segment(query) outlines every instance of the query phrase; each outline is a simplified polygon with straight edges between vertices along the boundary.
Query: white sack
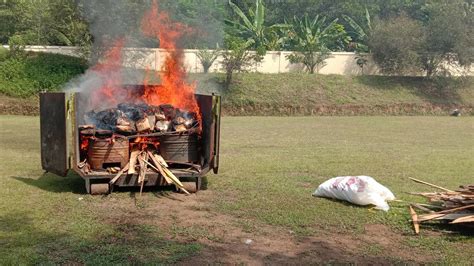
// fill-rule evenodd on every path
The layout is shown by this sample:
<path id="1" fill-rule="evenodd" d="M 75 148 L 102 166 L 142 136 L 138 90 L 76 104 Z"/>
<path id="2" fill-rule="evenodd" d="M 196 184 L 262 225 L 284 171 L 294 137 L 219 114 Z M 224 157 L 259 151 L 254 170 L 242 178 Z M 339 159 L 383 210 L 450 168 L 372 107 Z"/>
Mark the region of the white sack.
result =
<path id="1" fill-rule="evenodd" d="M 372 204 L 377 208 L 388 212 L 389 206 L 385 200 L 393 200 L 396 198 L 389 189 L 380 184 L 371 177 L 367 176 L 344 176 L 340 177 L 335 177 L 328 180 L 323 183 L 317 188 L 313 194 L 315 196 L 344 200 L 359 205 L 367 205 Z"/>

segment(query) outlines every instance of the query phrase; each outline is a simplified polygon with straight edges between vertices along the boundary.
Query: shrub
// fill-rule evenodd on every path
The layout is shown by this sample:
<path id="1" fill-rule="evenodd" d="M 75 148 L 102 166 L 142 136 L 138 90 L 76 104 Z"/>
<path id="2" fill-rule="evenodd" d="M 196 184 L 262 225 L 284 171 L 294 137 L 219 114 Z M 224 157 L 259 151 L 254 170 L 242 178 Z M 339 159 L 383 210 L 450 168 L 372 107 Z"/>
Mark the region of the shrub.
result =
<path id="1" fill-rule="evenodd" d="M 9 54 L 9 50 L 1 46 L 0 47 L 0 62 L 4 61 L 8 58 Z"/>
<path id="2" fill-rule="evenodd" d="M 424 39 L 424 31 L 420 23 L 406 16 L 401 16 L 382 21 L 378 21 L 375 26 L 369 40 L 369 44 L 374 60 L 380 68 L 383 73 L 390 74 L 410 74 L 419 73 L 423 68 L 420 53 L 423 49 Z"/>
<path id="3" fill-rule="evenodd" d="M 61 86 L 75 76 L 84 72 L 87 67 L 86 61 L 79 58 L 56 54 L 36 53 L 30 53 L 22 58 L 18 58 L 12 57 L 0 63 L 0 93 L 17 97 L 29 97 L 41 91 L 54 91 L 59 90 Z"/>

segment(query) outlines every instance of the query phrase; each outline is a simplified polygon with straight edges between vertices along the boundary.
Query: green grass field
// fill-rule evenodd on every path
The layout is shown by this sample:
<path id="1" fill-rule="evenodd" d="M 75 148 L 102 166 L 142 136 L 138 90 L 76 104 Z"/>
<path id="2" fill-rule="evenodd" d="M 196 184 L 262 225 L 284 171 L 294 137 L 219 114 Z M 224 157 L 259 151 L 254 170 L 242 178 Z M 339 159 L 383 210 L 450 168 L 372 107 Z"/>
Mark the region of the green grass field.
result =
<path id="1" fill-rule="evenodd" d="M 346 175 L 370 175 L 392 190 L 399 200 L 422 202 L 422 198 L 406 194 L 410 192 L 434 191 L 429 187 L 411 182 L 406 178 L 414 177 L 453 189 L 460 185 L 474 182 L 474 117 L 464 117 L 224 117 L 222 123 L 220 175 L 209 175 L 207 189 L 203 193 L 206 206 L 204 212 L 215 213 L 230 216 L 233 224 L 250 234 L 260 235 L 263 227 L 294 232 L 295 238 L 302 240 L 311 237 L 333 237 L 338 234 L 350 236 L 367 244 L 359 249 L 361 254 L 386 258 L 388 262 L 408 262 L 407 257 L 390 255 L 390 249 L 409 250 L 425 258 L 427 262 L 467 265 L 474 260 L 474 238 L 465 231 L 460 233 L 445 226 L 422 226 L 421 236 L 413 236 L 406 204 L 392 203 L 389 213 L 310 196 L 318 184 L 333 176 Z M 148 192 L 140 199 L 131 192 L 117 192 L 106 197 L 84 195 L 82 179 L 72 173 L 65 178 L 43 173 L 40 166 L 39 141 L 39 121 L 38 117 L 0 116 L 0 264 L 115 264 L 174 263 L 180 261 L 192 262 L 192 258 L 206 251 L 208 242 L 222 242 L 221 238 L 214 236 L 212 227 L 192 231 L 178 226 L 162 227 L 155 222 L 168 216 L 177 219 L 171 210 L 165 209 L 155 213 L 155 206 L 169 199 L 156 197 L 156 193 Z M 365 225 L 382 224 L 398 239 L 389 247 L 364 242 Z"/>

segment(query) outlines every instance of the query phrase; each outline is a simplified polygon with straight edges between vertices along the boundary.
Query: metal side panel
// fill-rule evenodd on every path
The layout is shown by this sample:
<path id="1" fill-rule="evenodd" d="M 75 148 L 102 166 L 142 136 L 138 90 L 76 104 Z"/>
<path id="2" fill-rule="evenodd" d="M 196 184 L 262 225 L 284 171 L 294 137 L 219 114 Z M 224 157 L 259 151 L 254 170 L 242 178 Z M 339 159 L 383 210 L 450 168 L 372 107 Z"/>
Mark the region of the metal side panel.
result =
<path id="1" fill-rule="evenodd" d="M 218 175 L 219 161 L 220 137 L 220 131 L 221 109 L 221 96 L 213 95 L 213 116 L 215 120 L 214 135 L 214 159 L 212 160 L 212 164 L 213 172 Z"/>
<path id="2" fill-rule="evenodd" d="M 67 143 L 66 114 L 66 104 L 65 93 L 40 93 L 40 124 L 41 146 L 41 160 L 43 169 L 61 176 L 66 176 L 68 168 Z"/>
<path id="3" fill-rule="evenodd" d="M 204 95 L 196 94 L 196 98 L 202 115 L 202 140 L 201 138 L 202 145 L 203 165 L 203 169 L 207 169 L 207 171 L 219 167 L 215 167 L 215 159 L 217 154 L 216 143 L 218 146 L 218 137 L 216 134 L 216 127 L 218 115 L 217 116 L 215 105 L 215 99 L 219 96 L 208 95 Z"/>

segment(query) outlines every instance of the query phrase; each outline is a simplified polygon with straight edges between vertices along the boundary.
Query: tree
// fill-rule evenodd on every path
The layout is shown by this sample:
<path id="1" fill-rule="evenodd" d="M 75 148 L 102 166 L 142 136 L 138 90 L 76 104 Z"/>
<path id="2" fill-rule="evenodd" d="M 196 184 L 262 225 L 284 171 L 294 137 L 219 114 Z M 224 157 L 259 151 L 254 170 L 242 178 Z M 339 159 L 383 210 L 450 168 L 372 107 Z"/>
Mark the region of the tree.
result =
<path id="1" fill-rule="evenodd" d="M 14 0 L 5 2 L 0 13 L 0 18 L 6 22 L 2 24 L 2 29 L 0 32 L 0 39 L 3 43 L 7 43 L 10 37 L 16 36 L 16 43 L 20 37 L 25 44 L 34 45 L 80 45 L 84 39 L 87 39 L 88 33 L 87 23 L 81 17 L 78 8 L 73 0 L 57 0 L 27 1 Z"/>
<path id="2" fill-rule="evenodd" d="M 226 74 L 225 84 L 225 88 L 229 88 L 229 87 L 232 82 L 233 74 L 236 72 L 242 72 L 246 71 L 253 63 L 261 60 L 261 56 L 252 53 L 248 50 L 249 46 L 249 43 L 240 38 L 227 35 L 225 42 L 226 46 L 226 50 L 222 54 L 222 65 Z"/>
<path id="3" fill-rule="evenodd" d="M 344 19 L 350 26 L 352 30 L 347 32 L 351 36 L 353 41 L 351 46 L 353 47 L 356 52 L 363 53 L 368 53 L 369 51 L 368 40 L 370 35 L 372 31 L 372 26 L 371 17 L 368 9 L 365 9 L 365 18 L 363 24 L 359 24 L 352 18 L 346 15 L 341 15 Z"/>
<path id="4" fill-rule="evenodd" d="M 219 50 L 199 50 L 197 54 L 196 55 L 200 61 L 202 66 L 203 66 L 203 71 L 204 73 L 208 73 L 209 70 L 212 65 L 217 58 L 219 56 L 220 52 Z"/>
<path id="5" fill-rule="evenodd" d="M 294 17 L 291 25 L 291 29 L 288 31 L 289 41 L 295 52 L 288 56 L 291 63 L 302 63 L 310 74 L 314 73 L 317 67 L 323 66 L 325 61 L 329 56 L 331 49 L 329 48 L 336 48 L 337 44 L 347 43 L 349 40 L 343 26 L 337 23 L 337 18 L 329 23 L 326 23 L 326 18 L 317 16 L 312 20 L 306 15 L 302 18 Z"/>
<path id="6" fill-rule="evenodd" d="M 265 55 L 267 48 L 276 48 L 281 41 L 278 35 L 278 30 L 287 26 L 283 24 L 276 24 L 269 26 L 265 26 L 265 7 L 262 0 L 256 0 L 255 5 L 255 11 L 249 8 L 249 14 L 247 15 L 235 4 L 229 0 L 229 4 L 233 11 L 238 17 L 239 21 L 227 20 L 225 21 L 233 28 L 229 29 L 241 38 L 248 40 L 248 43 L 251 47 L 256 49 L 259 55 Z"/>
<path id="7" fill-rule="evenodd" d="M 383 73 L 392 74 L 411 74 L 418 73 L 423 67 L 420 52 L 423 48 L 425 40 L 425 33 L 422 26 L 419 22 L 412 19 L 404 15 L 381 21 L 376 22 L 369 40 L 369 45 L 374 60 L 380 68 Z"/>
<path id="8" fill-rule="evenodd" d="M 454 0 L 452 1 L 442 1 L 434 2 L 426 7 L 428 18 L 425 29 L 426 33 L 426 38 L 423 49 L 420 53 L 421 58 L 426 75 L 430 76 L 438 74 L 449 75 L 452 69 L 457 69 L 462 68 L 469 69 L 474 61 L 474 50 L 473 46 L 474 40 L 474 17 L 472 13 L 464 12 L 463 0 Z"/>

